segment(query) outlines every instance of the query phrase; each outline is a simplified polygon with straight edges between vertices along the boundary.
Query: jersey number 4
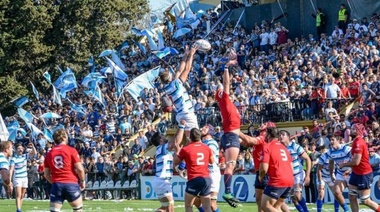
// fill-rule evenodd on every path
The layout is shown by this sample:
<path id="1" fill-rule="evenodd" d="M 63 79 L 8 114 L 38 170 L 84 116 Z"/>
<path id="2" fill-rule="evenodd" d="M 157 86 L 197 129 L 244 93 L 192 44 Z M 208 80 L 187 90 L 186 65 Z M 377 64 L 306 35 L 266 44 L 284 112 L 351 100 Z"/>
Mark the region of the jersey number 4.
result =
<path id="1" fill-rule="evenodd" d="M 280 148 L 280 153 L 282 161 L 288 161 L 288 158 L 285 150 L 281 149 Z"/>
<path id="2" fill-rule="evenodd" d="M 202 153 L 197 153 L 197 156 L 196 165 L 204 165 L 205 164 L 204 159 L 204 154 Z"/>
<path id="3" fill-rule="evenodd" d="M 63 157 L 61 156 L 55 156 L 54 159 L 54 166 L 58 169 L 59 169 L 63 168 L 64 164 L 63 161 Z"/>

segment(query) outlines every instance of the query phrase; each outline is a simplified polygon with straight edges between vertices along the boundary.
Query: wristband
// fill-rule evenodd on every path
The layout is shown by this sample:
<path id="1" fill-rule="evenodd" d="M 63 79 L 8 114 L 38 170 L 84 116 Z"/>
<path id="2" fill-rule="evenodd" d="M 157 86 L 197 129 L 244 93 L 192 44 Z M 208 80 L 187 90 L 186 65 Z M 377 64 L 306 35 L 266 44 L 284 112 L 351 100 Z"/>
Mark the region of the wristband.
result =
<path id="1" fill-rule="evenodd" d="M 180 130 L 184 130 L 185 129 L 185 125 L 178 125 L 178 127 Z"/>
<path id="2" fill-rule="evenodd" d="M 81 183 L 85 182 L 85 180 L 80 180 L 80 184 Z"/>

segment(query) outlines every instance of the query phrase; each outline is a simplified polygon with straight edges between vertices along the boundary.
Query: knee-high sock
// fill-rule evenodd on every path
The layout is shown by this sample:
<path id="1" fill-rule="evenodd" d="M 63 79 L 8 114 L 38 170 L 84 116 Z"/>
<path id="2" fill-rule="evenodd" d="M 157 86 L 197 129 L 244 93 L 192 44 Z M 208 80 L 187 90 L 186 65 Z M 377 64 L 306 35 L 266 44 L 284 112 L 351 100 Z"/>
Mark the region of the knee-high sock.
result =
<path id="1" fill-rule="evenodd" d="M 334 212 L 339 212 L 339 210 L 340 206 L 338 201 L 336 200 L 334 200 Z"/>
<path id="2" fill-rule="evenodd" d="M 301 200 L 299 203 L 302 207 L 304 212 L 309 212 L 307 207 L 305 198 L 303 196 Z"/>
<path id="3" fill-rule="evenodd" d="M 317 208 L 317 212 L 322 212 L 323 202 L 323 200 L 317 199 L 316 204 Z"/>
<path id="4" fill-rule="evenodd" d="M 224 174 L 225 191 L 226 194 L 231 193 L 231 187 L 232 175 L 228 174 Z"/>

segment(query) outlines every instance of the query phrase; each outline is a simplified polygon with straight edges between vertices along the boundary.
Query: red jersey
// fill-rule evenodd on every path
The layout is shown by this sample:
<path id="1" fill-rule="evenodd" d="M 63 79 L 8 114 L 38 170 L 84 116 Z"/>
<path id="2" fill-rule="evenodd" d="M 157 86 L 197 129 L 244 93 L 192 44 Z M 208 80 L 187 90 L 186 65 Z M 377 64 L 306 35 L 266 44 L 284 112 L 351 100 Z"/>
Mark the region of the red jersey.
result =
<path id="1" fill-rule="evenodd" d="M 264 147 L 267 143 L 265 141 L 265 136 L 256 137 L 258 138 L 258 140 L 257 144 L 253 146 L 252 152 L 252 156 L 254 161 L 254 167 L 256 172 L 259 171 L 259 168 L 263 158 L 263 151 Z"/>
<path id="2" fill-rule="evenodd" d="M 369 160 L 369 153 L 367 144 L 364 139 L 360 137 L 356 137 L 353 142 L 351 152 L 353 157 L 355 153 L 356 154 L 361 154 L 362 157 L 361 158 L 360 162 L 357 166 L 353 166 L 352 169 L 353 173 L 357 174 L 358 175 L 364 175 L 368 174 L 372 172 L 372 169 Z"/>
<path id="3" fill-rule="evenodd" d="M 229 95 L 227 94 L 223 91 L 221 96 L 219 96 L 219 92 L 216 92 L 216 100 L 218 101 L 221 114 L 222 118 L 222 124 L 224 132 L 225 133 L 238 129 L 240 129 L 241 119 L 240 120 L 240 115 L 236 107 L 230 99 Z"/>
<path id="4" fill-rule="evenodd" d="M 187 169 L 188 180 L 195 179 L 193 178 L 200 177 L 210 177 L 209 170 L 210 158 L 212 155 L 212 150 L 206 145 L 200 142 L 192 142 L 187 146 L 183 148 L 182 148 L 178 156 L 179 160 L 185 160 Z"/>
<path id="5" fill-rule="evenodd" d="M 294 180 L 292 164 L 292 158 L 289 152 L 285 146 L 277 140 L 272 141 L 264 146 L 264 154 L 263 158 L 262 163 L 266 163 L 269 165 L 268 174 L 269 178 L 268 185 L 281 188 L 284 187 L 292 187 L 294 183 Z"/>
<path id="6" fill-rule="evenodd" d="M 360 83 L 357 81 L 352 81 L 354 82 L 350 82 L 347 87 L 348 87 L 349 92 L 352 97 L 357 97 L 359 95 Z"/>
<path id="7" fill-rule="evenodd" d="M 50 169 L 52 181 L 53 183 L 57 182 L 64 183 L 78 183 L 78 178 L 75 171 L 75 163 L 81 162 L 79 155 L 77 150 L 67 145 L 56 145 L 48 152 L 44 163 L 45 167 Z"/>

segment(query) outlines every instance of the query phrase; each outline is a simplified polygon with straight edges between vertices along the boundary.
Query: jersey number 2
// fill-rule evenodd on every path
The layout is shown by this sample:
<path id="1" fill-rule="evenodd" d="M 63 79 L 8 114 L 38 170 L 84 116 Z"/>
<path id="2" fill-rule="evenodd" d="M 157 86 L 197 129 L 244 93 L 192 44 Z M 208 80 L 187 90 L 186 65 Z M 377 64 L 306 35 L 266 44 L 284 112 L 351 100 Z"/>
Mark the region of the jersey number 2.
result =
<path id="1" fill-rule="evenodd" d="M 202 153 L 197 153 L 197 156 L 196 165 L 204 165 L 205 164 L 204 159 L 204 154 Z"/>
<path id="2" fill-rule="evenodd" d="M 285 150 L 281 149 L 280 148 L 280 153 L 282 161 L 288 161 L 288 158 L 286 153 Z"/>
<path id="3" fill-rule="evenodd" d="M 54 159 L 54 166 L 58 169 L 59 169 L 63 168 L 64 164 L 63 163 L 63 157 L 61 156 L 55 156 Z"/>

